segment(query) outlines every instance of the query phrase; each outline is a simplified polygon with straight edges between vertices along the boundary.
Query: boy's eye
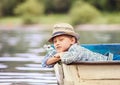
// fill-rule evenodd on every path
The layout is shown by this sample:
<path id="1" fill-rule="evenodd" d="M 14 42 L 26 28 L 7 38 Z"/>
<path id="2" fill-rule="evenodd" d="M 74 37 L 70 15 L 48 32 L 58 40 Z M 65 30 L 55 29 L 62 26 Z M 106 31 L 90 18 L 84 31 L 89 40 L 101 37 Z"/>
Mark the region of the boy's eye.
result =
<path id="1" fill-rule="evenodd" d="M 55 40 L 52 42 L 56 43 L 58 41 Z"/>
<path id="2" fill-rule="evenodd" d="M 56 40 L 56 39 L 52 41 L 55 43 L 58 41 L 63 41 L 65 39 L 63 38 L 59 38 L 59 39 Z"/>
<path id="3" fill-rule="evenodd" d="M 63 41 L 63 38 L 61 38 L 60 41 Z"/>

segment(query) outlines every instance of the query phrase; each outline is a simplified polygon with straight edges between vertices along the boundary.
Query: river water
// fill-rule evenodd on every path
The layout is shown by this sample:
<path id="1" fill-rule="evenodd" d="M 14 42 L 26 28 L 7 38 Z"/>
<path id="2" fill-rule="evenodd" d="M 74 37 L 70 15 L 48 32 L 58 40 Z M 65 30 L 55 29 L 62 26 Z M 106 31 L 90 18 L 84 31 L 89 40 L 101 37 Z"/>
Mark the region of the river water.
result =
<path id="1" fill-rule="evenodd" d="M 23 30 L 17 29 L 13 30 L 0 30 L 0 85 L 57 85 L 57 81 L 54 73 L 54 69 L 52 68 L 42 68 L 41 65 L 41 61 L 43 58 L 46 52 L 44 48 L 43 47 L 44 44 L 48 44 L 47 41 L 50 36 L 50 31 L 40 30 L 33 30 L 25 29 Z M 120 31 L 99 32 L 95 31 L 78 31 L 80 35 L 80 42 L 81 44 L 96 43 L 120 43 Z"/>
<path id="2" fill-rule="evenodd" d="M 41 65 L 41 61 L 44 56 L 46 52 L 44 48 L 43 47 L 45 40 L 47 40 L 46 37 L 47 39 L 49 35 L 48 32 L 44 32 L 41 30 L 30 30 L 26 29 L 28 30 L 1 30 L 0 33 L 0 85 L 57 85 L 57 81 L 55 76 L 53 68 L 42 68 Z"/>

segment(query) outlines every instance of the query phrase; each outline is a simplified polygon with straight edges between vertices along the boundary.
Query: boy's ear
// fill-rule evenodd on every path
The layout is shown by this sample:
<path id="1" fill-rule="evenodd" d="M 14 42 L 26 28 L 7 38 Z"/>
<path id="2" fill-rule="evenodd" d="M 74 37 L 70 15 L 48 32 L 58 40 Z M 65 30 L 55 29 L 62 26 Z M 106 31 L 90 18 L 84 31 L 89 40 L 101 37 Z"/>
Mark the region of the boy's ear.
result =
<path id="1" fill-rule="evenodd" d="M 76 41 L 75 37 L 71 37 L 72 44 L 74 44 Z"/>

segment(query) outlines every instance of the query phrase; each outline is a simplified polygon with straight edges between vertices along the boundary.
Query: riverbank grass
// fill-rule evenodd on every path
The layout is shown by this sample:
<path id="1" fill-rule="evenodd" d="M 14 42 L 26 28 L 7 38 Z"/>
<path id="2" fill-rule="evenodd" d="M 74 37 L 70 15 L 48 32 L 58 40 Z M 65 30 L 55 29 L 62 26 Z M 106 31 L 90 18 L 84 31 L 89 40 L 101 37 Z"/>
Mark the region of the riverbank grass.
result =
<path id="1" fill-rule="evenodd" d="M 37 23 L 40 24 L 51 24 L 60 22 L 64 22 L 71 23 L 71 16 L 70 18 L 68 14 L 48 14 L 50 15 L 45 15 L 38 17 L 31 17 L 32 20 L 36 19 Z M 120 24 L 120 13 L 110 13 L 112 14 L 107 13 L 103 13 L 101 16 L 95 19 L 88 23 L 85 24 Z M 23 24 L 23 22 L 22 17 L 13 17 L 9 16 L 9 17 L 0 18 L 0 24 Z"/>

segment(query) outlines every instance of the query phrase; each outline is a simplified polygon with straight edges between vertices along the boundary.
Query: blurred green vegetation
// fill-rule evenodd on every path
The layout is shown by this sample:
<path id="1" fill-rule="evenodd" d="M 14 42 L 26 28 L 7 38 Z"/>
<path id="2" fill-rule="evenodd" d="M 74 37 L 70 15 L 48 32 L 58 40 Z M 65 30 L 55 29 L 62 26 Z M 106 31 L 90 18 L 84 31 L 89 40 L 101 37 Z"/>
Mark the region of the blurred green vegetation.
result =
<path id="1" fill-rule="evenodd" d="M 75 24 L 80 24 L 89 23 L 90 21 L 95 19 L 101 15 L 100 11 L 99 11 L 93 6 L 87 3 L 80 1 L 76 1 L 72 7 L 69 14 L 70 14 L 72 20 L 71 20 L 73 25 L 74 24 L 77 25 Z M 81 9 L 78 9 L 79 8 Z"/>
<path id="2" fill-rule="evenodd" d="M 0 0 L 0 23 L 5 23 L 22 24 L 33 24 L 37 23 L 42 24 L 48 24 L 60 22 L 66 22 L 70 23 L 74 25 L 81 24 L 119 24 L 120 22 L 120 0 Z"/>

